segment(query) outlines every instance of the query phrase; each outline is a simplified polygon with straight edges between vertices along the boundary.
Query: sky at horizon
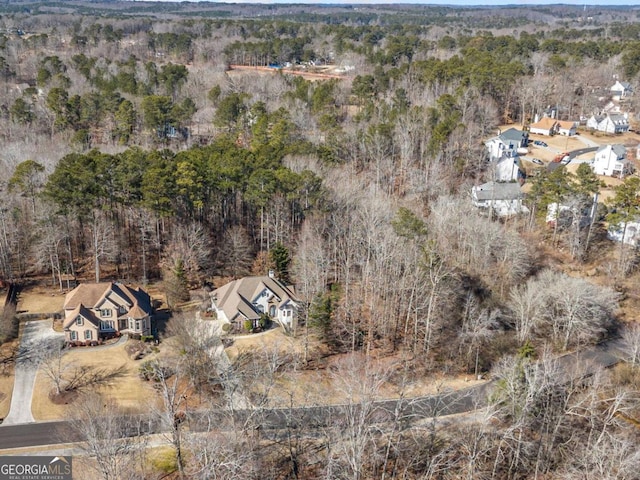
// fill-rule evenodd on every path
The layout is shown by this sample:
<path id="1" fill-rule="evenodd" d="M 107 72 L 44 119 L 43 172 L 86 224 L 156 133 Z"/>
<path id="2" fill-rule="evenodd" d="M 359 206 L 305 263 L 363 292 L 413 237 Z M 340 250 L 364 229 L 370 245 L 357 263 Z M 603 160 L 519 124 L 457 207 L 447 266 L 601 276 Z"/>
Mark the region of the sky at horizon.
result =
<path id="1" fill-rule="evenodd" d="M 400 1 L 378 0 L 298 0 L 294 1 L 288 0 L 202 0 L 214 3 L 259 4 L 318 4 L 355 5 L 378 4 L 410 4 L 435 5 L 444 6 L 448 5 L 453 6 L 502 6 L 511 5 L 518 6 L 549 5 L 561 5 L 584 6 L 590 7 L 595 6 L 640 6 L 640 0 L 566 0 L 562 1 L 544 0 L 432 0 L 428 1 L 422 0 L 404 0 Z M 196 3 L 200 0 L 159 0 L 162 1 L 187 1 Z"/>

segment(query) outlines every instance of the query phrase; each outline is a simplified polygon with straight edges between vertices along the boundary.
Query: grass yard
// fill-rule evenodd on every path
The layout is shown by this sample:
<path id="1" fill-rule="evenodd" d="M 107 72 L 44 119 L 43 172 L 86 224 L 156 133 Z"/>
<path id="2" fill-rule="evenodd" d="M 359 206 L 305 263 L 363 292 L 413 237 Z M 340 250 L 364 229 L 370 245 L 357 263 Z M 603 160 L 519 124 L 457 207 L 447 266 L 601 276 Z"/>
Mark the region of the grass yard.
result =
<path id="1" fill-rule="evenodd" d="M 34 314 L 41 313 L 50 313 L 61 312 L 63 308 L 66 292 L 61 292 L 57 289 L 53 288 L 36 287 L 38 288 L 25 289 L 18 294 L 17 313 L 30 313 Z"/>
<path id="2" fill-rule="evenodd" d="M 144 360 L 135 361 L 130 359 L 125 349 L 126 343 L 121 343 L 113 346 L 101 347 L 80 347 L 70 350 L 62 359 L 66 364 L 71 363 L 77 366 L 85 365 L 100 367 L 110 366 L 115 369 L 125 364 L 126 372 L 122 377 L 115 379 L 111 385 L 95 388 L 104 397 L 113 399 L 119 406 L 128 411 L 136 413 L 148 412 L 150 404 L 156 396 L 152 384 L 141 380 L 138 376 L 138 368 Z M 49 393 L 53 387 L 50 379 L 40 370 L 37 375 L 32 404 L 32 414 L 36 420 L 52 420 L 70 417 L 73 407 L 73 400 L 68 404 L 57 405 L 49 399 Z"/>

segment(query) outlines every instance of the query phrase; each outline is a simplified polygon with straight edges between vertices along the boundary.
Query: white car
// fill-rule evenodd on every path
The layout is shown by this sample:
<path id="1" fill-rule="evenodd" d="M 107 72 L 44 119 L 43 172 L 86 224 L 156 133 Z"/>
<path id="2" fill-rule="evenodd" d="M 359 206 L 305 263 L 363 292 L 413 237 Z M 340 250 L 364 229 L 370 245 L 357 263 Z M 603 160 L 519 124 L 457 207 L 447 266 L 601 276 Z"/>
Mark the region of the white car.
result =
<path id="1" fill-rule="evenodd" d="M 543 161 L 537 158 L 533 158 L 531 161 L 535 164 L 540 165 L 544 165 Z"/>

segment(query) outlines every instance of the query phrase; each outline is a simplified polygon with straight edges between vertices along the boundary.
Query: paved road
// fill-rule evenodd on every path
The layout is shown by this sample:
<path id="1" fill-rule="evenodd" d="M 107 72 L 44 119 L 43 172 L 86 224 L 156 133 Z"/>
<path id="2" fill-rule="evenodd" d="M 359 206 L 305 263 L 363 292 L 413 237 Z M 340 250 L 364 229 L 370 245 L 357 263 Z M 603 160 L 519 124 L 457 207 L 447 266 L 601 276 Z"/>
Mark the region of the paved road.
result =
<path id="1" fill-rule="evenodd" d="M 308 428 L 317 428 L 344 423 L 347 416 L 362 407 L 343 405 L 257 410 L 246 409 L 233 411 L 223 411 L 199 415 L 195 412 L 190 423 L 190 428 L 195 431 L 204 431 L 210 426 L 221 429 L 248 422 L 253 416 L 261 429 L 279 429 L 289 426 L 303 425 Z M 486 406 L 494 381 L 462 390 L 446 392 L 439 395 L 409 399 L 379 401 L 370 406 L 373 421 L 383 423 L 393 418 L 397 411 L 402 421 L 407 423 L 421 419 L 469 412 Z M 0 425 L 0 450 L 29 446 L 50 445 L 72 442 L 80 438 L 67 421 L 21 425 Z M 578 378 L 590 375 L 601 369 L 613 366 L 623 357 L 623 343 L 619 340 L 614 340 L 583 351 L 559 357 L 556 362 L 568 378 Z M 163 430 L 157 419 L 148 416 L 141 416 L 134 422 L 133 433 L 157 433 Z"/>
<path id="2" fill-rule="evenodd" d="M 41 321 L 28 321 L 24 324 L 20 346 L 16 363 L 14 385 L 9 413 L 3 421 L 3 425 L 8 425 L 30 423 L 35 421 L 31 412 L 31 405 L 36 376 L 42 352 L 59 347 L 64 334 L 55 332 L 52 327 L 52 320 L 43 320 Z"/>

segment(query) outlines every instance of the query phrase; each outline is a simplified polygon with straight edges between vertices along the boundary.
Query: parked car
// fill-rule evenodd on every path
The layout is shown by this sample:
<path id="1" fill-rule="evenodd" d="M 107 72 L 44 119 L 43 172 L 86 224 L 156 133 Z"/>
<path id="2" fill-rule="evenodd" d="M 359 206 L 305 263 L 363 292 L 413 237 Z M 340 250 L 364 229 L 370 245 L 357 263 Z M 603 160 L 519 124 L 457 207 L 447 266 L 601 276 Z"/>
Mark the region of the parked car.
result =
<path id="1" fill-rule="evenodd" d="M 538 146 L 547 147 L 548 145 L 548 144 L 544 142 L 539 140 L 535 140 L 533 143 Z"/>
<path id="2" fill-rule="evenodd" d="M 533 158 L 531 161 L 535 164 L 540 165 L 544 165 L 543 161 L 537 158 Z"/>

